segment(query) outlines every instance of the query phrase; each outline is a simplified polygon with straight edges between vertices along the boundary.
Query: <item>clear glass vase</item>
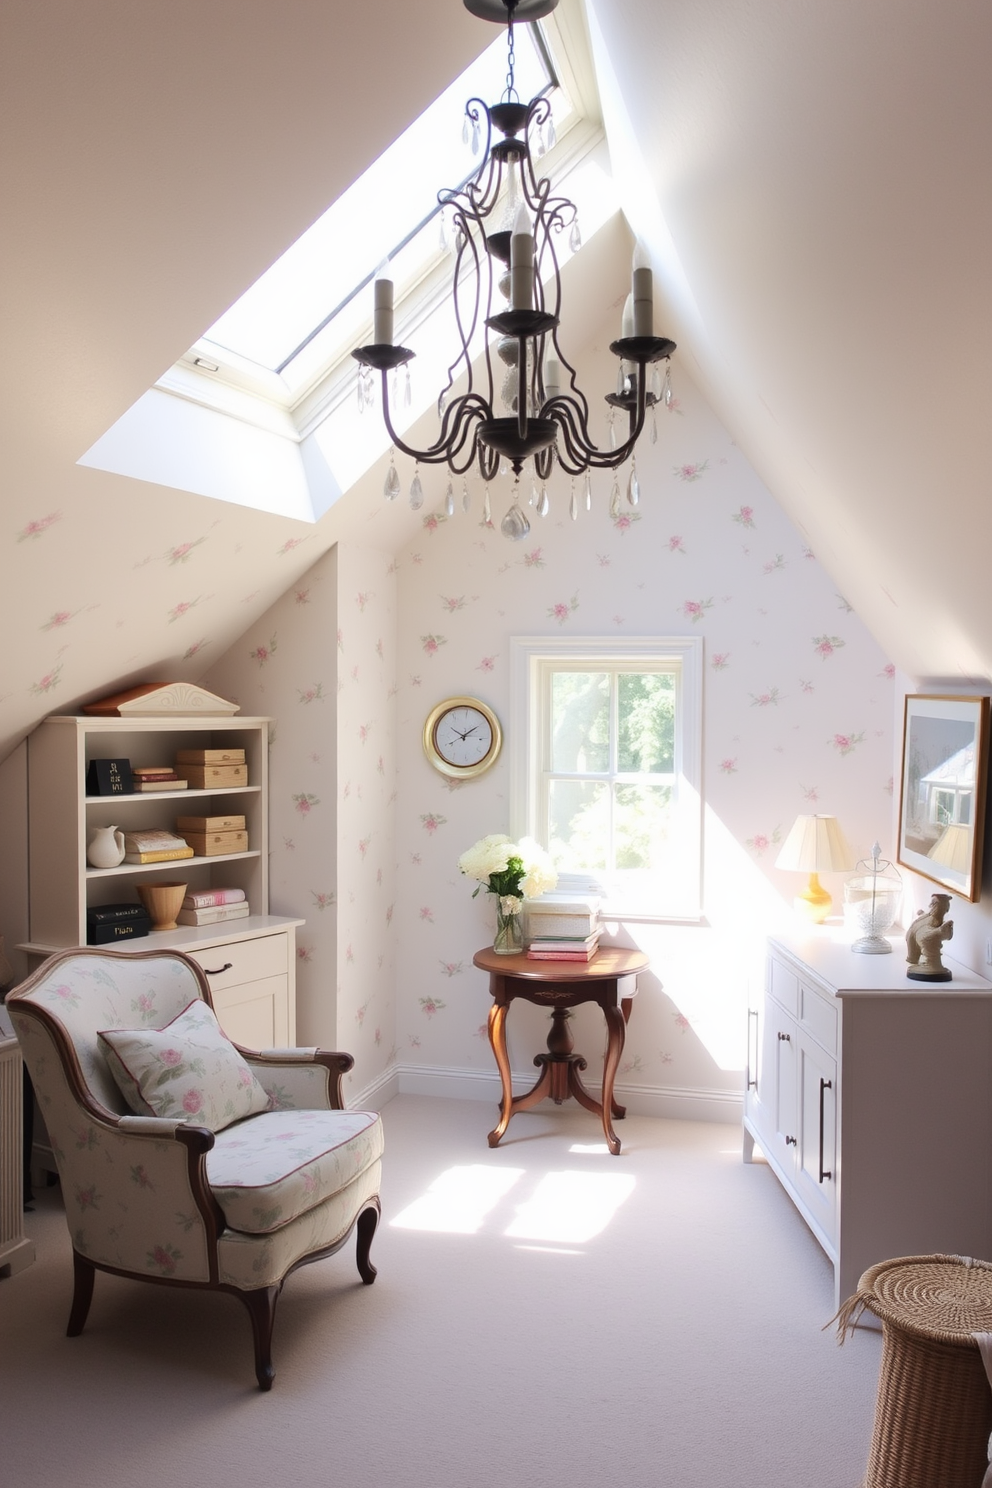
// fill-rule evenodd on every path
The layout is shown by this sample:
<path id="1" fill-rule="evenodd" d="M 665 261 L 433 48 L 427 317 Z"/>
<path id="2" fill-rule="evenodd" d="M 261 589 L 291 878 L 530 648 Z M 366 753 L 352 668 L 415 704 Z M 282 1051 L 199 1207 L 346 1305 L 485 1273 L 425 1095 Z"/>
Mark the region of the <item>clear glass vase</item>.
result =
<path id="1" fill-rule="evenodd" d="M 520 954 L 523 950 L 523 929 L 521 912 L 507 913 L 503 911 L 497 899 L 496 914 L 496 933 L 493 944 L 494 953 L 511 955 Z"/>

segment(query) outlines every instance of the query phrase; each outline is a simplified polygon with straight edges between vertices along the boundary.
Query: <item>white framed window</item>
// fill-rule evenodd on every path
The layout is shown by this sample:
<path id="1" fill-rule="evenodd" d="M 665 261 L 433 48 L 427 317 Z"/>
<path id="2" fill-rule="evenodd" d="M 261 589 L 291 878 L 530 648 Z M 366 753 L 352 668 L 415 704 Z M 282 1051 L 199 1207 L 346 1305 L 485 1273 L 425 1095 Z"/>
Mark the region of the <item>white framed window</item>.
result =
<path id="1" fill-rule="evenodd" d="M 668 920 L 698 919 L 701 914 L 701 795 L 702 639 L 693 637 L 586 638 L 574 637 L 519 637 L 511 639 L 511 831 L 534 837 L 548 849 L 565 885 L 599 887 L 609 910 L 628 918 Z"/>

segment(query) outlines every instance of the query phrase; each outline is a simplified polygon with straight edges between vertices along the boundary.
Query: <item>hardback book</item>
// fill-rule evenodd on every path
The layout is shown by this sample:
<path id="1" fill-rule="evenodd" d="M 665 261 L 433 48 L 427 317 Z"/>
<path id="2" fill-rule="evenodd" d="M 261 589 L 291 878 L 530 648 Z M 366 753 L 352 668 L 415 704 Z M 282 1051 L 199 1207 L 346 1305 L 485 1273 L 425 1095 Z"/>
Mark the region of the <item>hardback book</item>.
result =
<path id="1" fill-rule="evenodd" d="M 528 943 L 528 949 L 537 951 L 552 952 L 561 951 L 585 954 L 596 949 L 602 932 L 598 928 L 593 934 L 585 938 L 565 937 L 533 937 Z"/>
<path id="2" fill-rule="evenodd" d="M 139 902 L 125 902 L 94 906 L 90 906 L 87 910 L 87 924 L 106 922 L 111 922 L 148 917 L 148 911 Z"/>
<path id="3" fill-rule="evenodd" d="M 185 925 L 199 925 L 214 924 L 249 916 L 250 910 L 247 901 L 239 903 L 194 909 L 181 908 L 177 915 L 177 923 Z"/>
<path id="4" fill-rule="evenodd" d="M 212 856 L 246 852 L 248 848 L 248 836 L 246 831 L 231 831 L 208 833 L 196 833 L 187 831 L 186 840 L 197 856 Z"/>
<path id="5" fill-rule="evenodd" d="M 88 766 L 86 781 L 86 793 L 90 796 L 101 796 L 132 793 L 133 787 L 133 775 L 129 759 L 119 759 L 101 758 L 91 760 Z"/>
<path id="6" fill-rule="evenodd" d="M 245 748 L 226 748 L 190 749 L 177 751 L 176 757 L 177 763 L 198 765 L 217 764 L 236 764 L 245 762 Z"/>
<path id="7" fill-rule="evenodd" d="M 142 778 L 175 778 L 176 772 L 172 766 L 167 764 L 160 765 L 132 766 L 132 775 Z"/>
<path id="8" fill-rule="evenodd" d="M 157 851 L 188 846 L 184 838 L 166 829 L 139 829 L 124 833 L 125 846 L 128 851 Z"/>
<path id="9" fill-rule="evenodd" d="M 544 913 L 536 914 L 528 911 L 525 921 L 528 940 L 559 938 L 574 939 L 584 941 L 597 932 L 599 925 L 598 912 L 581 914 L 565 913 Z"/>
<path id="10" fill-rule="evenodd" d="M 208 890 L 198 890 L 188 894 L 183 898 L 182 909 L 205 909 L 244 902 L 246 898 L 245 890 L 238 888 L 217 888 Z"/>
<path id="11" fill-rule="evenodd" d="M 116 920 L 87 921 L 87 945 L 100 945 L 147 936 L 151 928 L 151 918 L 147 912 L 142 911 L 142 915 Z"/>
<path id="12" fill-rule="evenodd" d="M 143 864 L 165 862 L 190 858 L 194 857 L 194 850 L 187 845 L 182 847 L 170 850 L 139 852 L 129 852 L 125 854 L 124 862 L 131 864 Z"/>
<path id="13" fill-rule="evenodd" d="M 244 815 L 231 815 L 229 816 L 181 816 L 176 819 L 176 829 L 181 835 L 186 832 L 205 833 L 232 831 L 245 831 L 246 819 Z"/>
<path id="14" fill-rule="evenodd" d="M 575 962 L 587 963 L 592 961 L 597 953 L 599 946 L 594 946 L 587 952 L 557 950 L 553 951 L 540 951 L 529 948 L 526 953 L 527 958 L 542 961 Z"/>
<path id="15" fill-rule="evenodd" d="M 248 784 L 247 766 L 243 763 L 196 765 L 178 761 L 182 765 L 183 773 L 192 789 L 224 789 Z"/>
<path id="16" fill-rule="evenodd" d="M 142 780 L 135 780 L 133 788 L 136 793 L 152 793 L 158 791 L 182 791 L 188 789 L 188 780 L 174 777 L 166 779 L 149 778 Z"/>

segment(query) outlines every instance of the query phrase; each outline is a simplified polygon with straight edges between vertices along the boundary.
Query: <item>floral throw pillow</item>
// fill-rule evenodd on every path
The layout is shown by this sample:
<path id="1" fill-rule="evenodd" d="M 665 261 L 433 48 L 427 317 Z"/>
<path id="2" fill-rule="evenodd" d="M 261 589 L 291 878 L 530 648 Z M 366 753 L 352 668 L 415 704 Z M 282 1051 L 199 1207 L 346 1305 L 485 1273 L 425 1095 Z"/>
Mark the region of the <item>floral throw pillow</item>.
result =
<path id="1" fill-rule="evenodd" d="M 110 1070 L 121 1092 L 133 1113 L 170 1118 L 219 1131 L 239 1119 L 269 1109 L 268 1097 L 244 1059 L 220 1028 L 213 1012 L 205 1002 L 196 999 L 162 1030 L 107 1030 L 98 1033 Z"/>

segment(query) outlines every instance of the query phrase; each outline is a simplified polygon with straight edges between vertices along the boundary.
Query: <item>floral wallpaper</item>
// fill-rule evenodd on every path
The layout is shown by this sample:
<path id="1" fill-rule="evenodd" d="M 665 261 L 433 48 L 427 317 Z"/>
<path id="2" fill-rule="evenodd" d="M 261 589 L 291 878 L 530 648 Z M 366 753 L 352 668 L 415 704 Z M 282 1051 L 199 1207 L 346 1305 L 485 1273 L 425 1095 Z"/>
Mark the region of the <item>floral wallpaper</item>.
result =
<path id="1" fill-rule="evenodd" d="M 393 842 L 395 798 L 395 574 L 391 555 L 345 542 L 326 555 L 285 593 L 208 675 L 203 684 L 238 701 L 244 711 L 274 717 L 270 765 L 270 903 L 272 911 L 304 917 L 306 924 L 298 933 L 297 1040 L 352 1052 L 357 1062 L 345 1085 L 363 1090 L 383 1073 L 394 1055 L 394 958 L 395 852 Z"/>
<path id="2" fill-rule="evenodd" d="M 510 479 L 495 480 L 489 493 L 493 524 L 485 523 L 484 491 L 469 487 L 469 510 L 446 516 L 443 481 L 425 475 L 426 500 L 420 533 L 398 556 L 398 962 L 404 969 L 397 1035 L 400 1060 L 426 1069 L 481 1074 L 494 1068 L 485 1029 L 490 1002 L 485 975 L 472 968 L 472 953 L 493 936 L 494 909 L 457 870 L 458 855 L 483 834 L 510 830 L 508 752 L 479 780 L 451 783 L 428 766 L 419 743 L 424 719 L 435 703 L 450 695 L 478 695 L 509 725 L 509 639 L 514 635 L 622 636 L 698 634 L 705 640 L 704 755 L 706 922 L 703 926 L 612 926 L 618 940 L 641 945 L 652 957 L 652 974 L 641 978 L 620 1073 L 621 1083 L 661 1099 L 665 1092 L 723 1096 L 740 1091 L 748 977 L 761 975 L 760 942 L 803 885 L 797 876 L 774 870 L 777 847 L 800 812 L 835 812 L 858 857 L 878 838 L 891 851 L 893 668 L 690 383 L 677 371 L 673 408 L 658 414 L 657 443 L 646 432 L 637 454 L 638 505 L 627 502 L 628 471 L 594 475 L 588 512 L 583 482 L 553 481 L 547 517 L 526 506 L 532 530 L 522 542 L 507 542 L 497 527 L 510 502 Z M 533 1055 L 544 1047 L 544 1015 L 518 1002 L 507 1021 L 512 1066 L 530 1081 Z M 576 1045 L 598 1069 L 605 1037 L 597 1009 L 583 1008 L 575 1016 Z M 525 477 L 521 505 L 531 493 Z"/>

